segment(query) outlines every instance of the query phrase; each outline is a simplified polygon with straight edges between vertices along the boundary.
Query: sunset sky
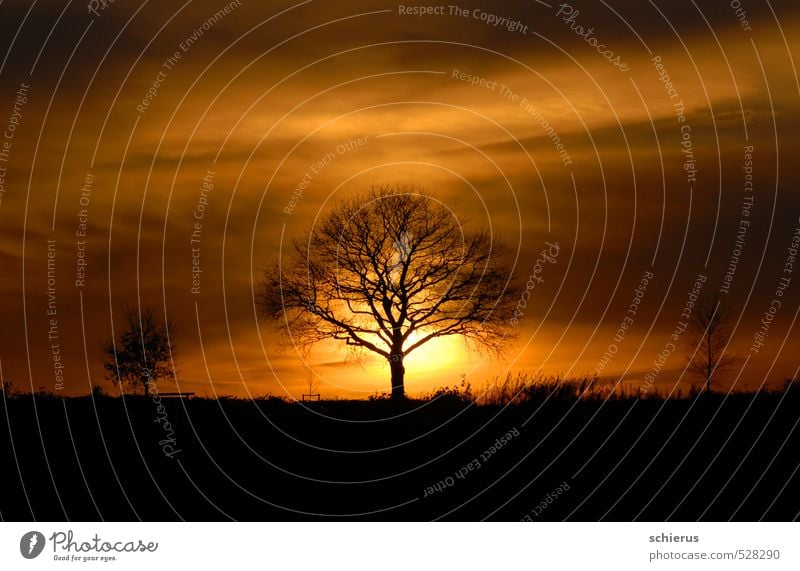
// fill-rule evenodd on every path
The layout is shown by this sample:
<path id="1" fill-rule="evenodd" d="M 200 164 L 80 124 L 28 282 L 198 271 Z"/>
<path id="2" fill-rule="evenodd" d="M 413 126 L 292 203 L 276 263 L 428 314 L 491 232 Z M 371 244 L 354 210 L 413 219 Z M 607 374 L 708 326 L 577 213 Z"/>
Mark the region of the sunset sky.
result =
<path id="1" fill-rule="evenodd" d="M 790 250 L 800 239 L 800 87 L 795 63 L 800 57 L 800 5 L 792 1 L 614 1 L 427 4 L 367 1 L 137 3 L 72 3 L 5 0 L 0 6 L 0 234 L 0 361 L 3 381 L 79 395 L 103 380 L 101 343 L 119 326 L 123 305 L 150 304 L 177 324 L 178 388 L 202 394 L 301 396 L 312 373 L 324 397 L 359 397 L 389 390 L 388 366 L 373 358 L 354 365 L 337 345 L 322 345 L 302 356 L 255 314 L 253 296 L 264 270 L 330 206 L 375 184 L 410 184 L 426 189 L 465 216 L 472 228 L 487 228 L 511 245 L 519 278 L 527 280 L 547 242 L 560 245 L 558 259 L 545 265 L 518 327 L 519 338 L 500 360 L 469 352 L 455 339 L 430 345 L 407 361 L 406 389 L 413 395 L 458 382 L 462 373 L 475 386 L 507 372 L 602 376 L 638 388 L 668 344 L 699 275 L 704 275 L 703 293 L 723 289 L 736 314 L 732 348 L 743 360 L 720 386 L 750 389 L 794 376 L 798 367 L 796 318 L 800 307 L 800 260 L 791 267 Z M 686 353 L 681 345 L 664 358 L 655 385 L 661 391 L 691 384 L 682 374 Z M 756 352 L 753 342 L 772 306 L 767 335 Z M 63 363 L 64 388 L 56 387 L 55 350 Z M 628 312 L 639 288 L 641 300 L 634 314 Z"/>

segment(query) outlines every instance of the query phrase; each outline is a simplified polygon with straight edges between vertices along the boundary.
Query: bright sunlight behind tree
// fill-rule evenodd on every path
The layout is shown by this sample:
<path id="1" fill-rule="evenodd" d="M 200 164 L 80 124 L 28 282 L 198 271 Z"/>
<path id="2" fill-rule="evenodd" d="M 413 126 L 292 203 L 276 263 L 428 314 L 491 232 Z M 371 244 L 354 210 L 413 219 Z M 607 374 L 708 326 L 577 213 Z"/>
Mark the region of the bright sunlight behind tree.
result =
<path id="1" fill-rule="evenodd" d="M 307 346 L 330 338 L 382 356 L 389 364 L 393 399 L 404 397 L 404 360 L 425 343 L 447 336 L 461 336 L 475 348 L 499 354 L 509 335 L 515 300 L 509 285 L 510 271 L 504 259 L 505 249 L 487 230 L 467 231 L 458 216 L 437 199 L 414 188 L 382 186 L 341 204 L 325 214 L 304 238 L 294 242 L 292 253 L 267 270 L 259 306 L 265 315 L 278 320 L 295 343 Z"/>

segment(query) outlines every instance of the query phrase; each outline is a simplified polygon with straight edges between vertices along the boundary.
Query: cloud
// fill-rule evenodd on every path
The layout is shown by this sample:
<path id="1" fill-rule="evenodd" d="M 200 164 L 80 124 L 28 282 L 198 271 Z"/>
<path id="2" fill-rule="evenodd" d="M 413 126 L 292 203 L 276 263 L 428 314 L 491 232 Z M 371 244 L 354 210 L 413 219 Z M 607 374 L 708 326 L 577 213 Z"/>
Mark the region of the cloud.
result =
<path id="1" fill-rule="evenodd" d="M 490 227 L 519 250 L 518 269 L 523 276 L 544 241 L 558 238 L 566 253 L 538 292 L 525 319 L 526 332 L 541 326 L 534 348 L 512 350 L 508 364 L 552 369 L 578 357 L 588 339 L 601 344 L 614 331 L 642 272 L 655 258 L 660 284 L 650 292 L 631 343 L 646 341 L 651 352 L 671 330 L 688 286 L 701 270 L 717 285 L 729 263 L 742 208 L 744 146 L 753 145 L 757 188 L 752 222 L 732 296 L 744 308 L 739 343 L 746 345 L 764 305 L 769 303 L 796 221 L 798 90 L 794 38 L 800 7 L 790 1 L 773 3 L 781 30 L 769 9 L 747 6 L 752 32 L 746 32 L 726 2 L 715 7 L 642 2 L 571 2 L 573 21 L 556 14 L 562 4 L 515 1 L 492 7 L 476 0 L 459 4 L 469 15 L 401 16 L 397 2 L 243 2 L 184 49 L 180 46 L 228 2 L 196 2 L 174 7 L 113 3 L 94 18 L 79 4 L 35 4 L 8 0 L 0 6 L 0 32 L 7 55 L 0 92 L 0 128 L 4 127 L 20 82 L 30 81 L 30 91 L 7 163 L 0 217 L 0 255 L 7 278 L 0 284 L 4 375 L 27 380 L 29 353 L 34 386 L 50 383 L 46 304 L 46 239 L 57 239 L 58 322 L 68 361 L 70 391 L 83 392 L 101 376 L 97 350 L 122 302 L 156 303 L 183 325 L 182 352 L 187 383 L 209 391 L 196 324 L 196 307 L 214 382 L 235 393 L 280 391 L 279 377 L 296 393 L 304 382 L 296 356 L 279 352 L 276 332 L 255 320 L 251 295 L 264 265 L 279 257 L 280 244 L 303 232 L 327 206 L 379 182 L 412 183 L 432 190 L 478 225 Z M 343 387 L 351 376 L 357 390 L 374 390 L 382 380 L 380 367 L 366 371 L 340 366 L 341 356 L 327 346 L 317 364 Z M 699 173 L 695 184 L 688 185 L 676 102 L 683 102 Z M 87 286 L 76 289 L 79 212 L 86 208 Z M 620 56 L 631 69 L 623 74 L 572 28 L 580 25 Z M 652 59 L 658 55 L 678 93 L 672 100 Z M 290 215 L 283 209 L 309 172 L 308 186 Z M 201 220 L 196 218 L 208 170 L 215 172 Z M 202 294 L 191 294 L 194 259 L 200 259 Z M 90 199 L 82 206 L 82 188 L 88 173 L 94 177 Z M 529 28 L 525 33 L 492 24 L 503 18 Z M 596 345 L 575 366 L 591 370 Z M 259 331 L 277 375 L 272 374 L 258 343 Z M 547 343 L 559 343 L 558 357 L 547 361 Z M 652 354 L 641 353 L 633 369 L 641 370 Z M 367 141 L 339 153 L 338 147 L 358 138 Z M 788 332 L 789 311 L 777 321 Z"/>

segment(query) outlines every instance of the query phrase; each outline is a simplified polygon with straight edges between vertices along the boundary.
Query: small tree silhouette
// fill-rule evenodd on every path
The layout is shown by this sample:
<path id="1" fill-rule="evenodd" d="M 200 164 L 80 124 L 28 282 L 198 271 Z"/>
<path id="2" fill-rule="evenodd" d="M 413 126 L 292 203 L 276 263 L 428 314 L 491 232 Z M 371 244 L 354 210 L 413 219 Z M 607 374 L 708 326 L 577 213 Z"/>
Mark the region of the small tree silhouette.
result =
<path id="1" fill-rule="evenodd" d="M 175 372 L 173 367 L 174 351 L 171 336 L 174 332 L 174 327 L 169 321 L 165 324 L 159 321 L 154 307 L 146 306 L 139 311 L 128 306 L 123 309 L 124 328 L 117 343 L 113 337 L 103 345 L 105 357 L 103 363 L 107 379 L 115 384 L 126 383 L 135 389 L 139 385 L 143 386 L 145 397 L 150 395 L 150 383 L 163 379 L 175 379 Z"/>
<path id="2" fill-rule="evenodd" d="M 732 334 L 732 322 L 734 316 L 726 299 L 717 291 L 716 293 L 702 297 L 698 300 L 689 319 L 685 337 L 686 348 L 689 353 L 687 369 L 696 376 L 703 380 L 703 390 L 709 393 L 712 389 L 712 382 L 740 361 L 739 357 L 733 353 L 729 345 Z"/>
<path id="3" fill-rule="evenodd" d="M 513 316 L 514 302 L 508 291 L 509 270 L 503 260 L 504 248 L 486 231 L 468 232 L 450 210 L 431 196 L 410 187 L 381 186 L 341 204 L 322 217 L 302 241 L 295 241 L 290 256 L 267 270 L 259 304 L 263 314 L 272 319 L 284 318 L 282 327 L 298 345 L 306 346 L 328 339 L 342 341 L 350 347 L 378 354 L 389 363 L 393 398 L 404 397 L 405 359 L 416 349 L 436 338 L 457 335 L 479 347 L 498 354 L 509 336 L 509 323 Z"/>

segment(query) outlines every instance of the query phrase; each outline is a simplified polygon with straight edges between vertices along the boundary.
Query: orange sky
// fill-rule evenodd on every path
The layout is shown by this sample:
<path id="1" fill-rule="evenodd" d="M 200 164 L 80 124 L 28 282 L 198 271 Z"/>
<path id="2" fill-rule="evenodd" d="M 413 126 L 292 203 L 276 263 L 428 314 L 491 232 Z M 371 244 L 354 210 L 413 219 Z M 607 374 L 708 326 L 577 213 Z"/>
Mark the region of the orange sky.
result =
<path id="1" fill-rule="evenodd" d="M 252 294 L 264 266 L 331 204 L 378 183 L 408 183 L 427 188 L 514 246 L 519 275 L 526 279 L 546 241 L 560 243 L 561 254 L 532 294 L 519 328 L 520 340 L 501 361 L 485 359 L 448 340 L 408 359 L 407 387 L 411 394 L 457 382 L 463 373 L 475 385 L 510 371 L 593 375 L 612 343 L 617 350 L 601 372 L 637 387 L 667 343 L 698 273 L 707 275 L 706 291 L 721 289 L 735 247 L 746 189 L 744 162 L 752 159 L 753 205 L 728 296 L 738 312 L 733 348 L 748 360 L 740 376 L 730 374 L 726 384 L 748 388 L 792 376 L 797 368 L 795 318 L 800 300 L 800 276 L 794 277 L 758 354 L 749 349 L 771 304 L 800 218 L 798 186 L 798 9 L 791 1 L 747 4 L 748 31 L 725 1 L 701 13 L 693 2 L 613 2 L 613 10 L 591 2 L 547 6 L 544 2 L 459 3 L 470 14 L 409 15 L 392 2 L 242 2 L 172 5 L 113 3 L 93 15 L 80 5 L 5 3 L 0 8 L 4 60 L 0 64 L 0 266 L 2 270 L 0 356 L 4 381 L 54 390 L 53 344 L 62 358 L 65 393 L 78 395 L 103 379 L 100 346 L 125 302 L 154 304 L 176 324 L 180 388 L 206 394 L 299 396 L 306 385 L 308 363 L 324 396 L 362 396 L 388 390 L 388 367 L 370 358 L 353 365 L 336 345 L 321 346 L 302 358 L 255 316 Z M 654 272 L 634 318 L 620 343 L 613 340 L 645 272 Z M 676 350 L 665 361 L 656 386 L 667 389 L 680 376 L 684 354 Z M 626 70 L 601 55 L 590 37 L 618 55 Z M 48 299 L 48 240 L 55 240 L 50 277 L 55 290 Z M 202 269 L 198 283 L 192 284 L 193 258 Z M 291 197 L 305 177 L 307 184 L 299 200 Z M 490 22 L 521 22 L 515 31 Z M 55 318 L 58 339 L 47 336 Z"/>

